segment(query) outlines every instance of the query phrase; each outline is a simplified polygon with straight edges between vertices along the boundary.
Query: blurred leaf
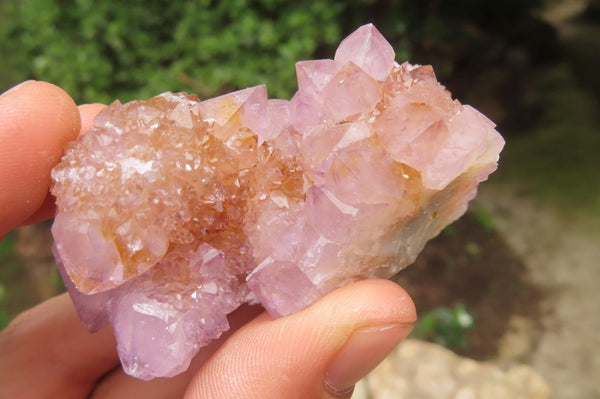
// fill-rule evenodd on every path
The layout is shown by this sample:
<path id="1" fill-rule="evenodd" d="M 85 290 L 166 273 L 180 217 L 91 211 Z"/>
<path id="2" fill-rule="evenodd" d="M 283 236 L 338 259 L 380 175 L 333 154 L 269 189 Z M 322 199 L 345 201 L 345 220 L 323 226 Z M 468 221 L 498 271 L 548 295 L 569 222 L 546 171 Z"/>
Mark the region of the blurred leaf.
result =
<path id="1" fill-rule="evenodd" d="M 470 241 L 465 243 L 465 251 L 474 258 L 479 259 L 483 255 L 481 249 L 480 245 L 476 242 Z"/>
<path id="2" fill-rule="evenodd" d="M 474 316 L 462 304 L 458 304 L 452 309 L 444 307 L 437 308 L 423 314 L 414 330 L 414 335 L 419 338 L 428 340 L 439 344 L 451 349 L 465 348 L 468 344 L 466 332 L 474 326 Z"/>
<path id="3" fill-rule="evenodd" d="M 0 309 L 0 331 L 4 329 L 10 323 L 11 319 L 10 315 L 6 312 L 4 310 Z"/>
<path id="4" fill-rule="evenodd" d="M 455 237 L 458 235 L 458 231 L 455 224 L 450 224 L 443 229 L 442 232 L 443 235 L 449 237 Z"/>
<path id="5" fill-rule="evenodd" d="M 16 240 L 14 235 L 15 234 L 11 232 L 6 235 L 2 241 L 0 241 L 0 259 L 4 257 L 7 257 L 13 254 L 15 246 Z"/>
<path id="6" fill-rule="evenodd" d="M 475 211 L 474 216 L 476 222 L 488 232 L 493 232 L 495 229 L 495 223 L 493 217 L 490 212 L 482 208 L 480 208 Z"/>
<path id="7" fill-rule="evenodd" d="M 52 284 L 54 288 L 55 288 L 57 293 L 62 293 L 67 291 L 66 285 L 65 284 L 58 270 L 55 270 L 52 274 Z"/>
<path id="8" fill-rule="evenodd" d="M 0 330 L 1 330 L 6 327 L 9 323 L 11 319 L 10 315 L 3 309 L 4 304 L 3 303 L 5 299 L 6 293 L 4 286 L 0 283 Z"/>

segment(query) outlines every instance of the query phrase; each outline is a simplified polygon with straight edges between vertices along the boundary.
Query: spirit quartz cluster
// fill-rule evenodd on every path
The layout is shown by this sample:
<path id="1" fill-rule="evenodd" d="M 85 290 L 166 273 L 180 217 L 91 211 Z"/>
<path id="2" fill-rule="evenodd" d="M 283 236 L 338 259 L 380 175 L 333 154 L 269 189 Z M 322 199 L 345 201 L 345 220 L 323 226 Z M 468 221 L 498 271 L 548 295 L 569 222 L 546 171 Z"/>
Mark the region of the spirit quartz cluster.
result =
<path id="1" fill-rule="evenodd" d="M 364 278 L 389 277 L 413 262 L 427 241 L 465 212 L 468 201 L 475 196 L 477 185 L 495 170 L 504 141 L 494 129 L 494 124 L 473 108 L 459 103 L 438 83 L 431 67 L 396 63 L 393 49 L 372 24 L 360 27 L 340 44 L 334 59 L 297 62 L 298 90 L 291 100 L 269 100 L 265 86 L 254 87 L 204 101 L 187 94 L 164 93 L 147 101 L 115 102 L 98 115 L 91 130 L 68 149 L 61 163 L 52 171 L 58 210 L 53 227 L 56 257 L 80 317 L 91 331 L 112 324 L 124 371 L 141 379 L 175 375 L 185 370 L 197 351 L 229 328 L 227 315 L 245 302 L 260 303 L 274 316 L 286 315 L 305 307 L 336 288 Z"/>

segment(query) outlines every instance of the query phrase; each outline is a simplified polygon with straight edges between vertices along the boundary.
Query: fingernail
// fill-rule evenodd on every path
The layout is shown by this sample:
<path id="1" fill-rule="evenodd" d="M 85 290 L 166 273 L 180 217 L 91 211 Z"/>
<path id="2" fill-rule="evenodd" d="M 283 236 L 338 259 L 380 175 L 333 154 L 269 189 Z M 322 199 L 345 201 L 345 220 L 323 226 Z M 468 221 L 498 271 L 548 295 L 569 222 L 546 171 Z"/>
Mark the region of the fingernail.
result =
<path id="1" fill-rule="evenodd" d="M 2 96 L 12 92 L 15 92 L 22 88 L 24 86 L 28 84 L 34 80 L 28 80 L 23 82 L 22 82 L 14 86 L 0 94 Z"/>
<path id="2" fill-rule="evenodd" d="M 334 395 L 342 395 L 350 393 L 353 389 L 355 384 L 377 366 L 412 330 L 413 324 L 401 324 L 395 323 L 363 328 L 354 331 L 336 355 L 326 371 L 324 381 L 325 388 Z"/>

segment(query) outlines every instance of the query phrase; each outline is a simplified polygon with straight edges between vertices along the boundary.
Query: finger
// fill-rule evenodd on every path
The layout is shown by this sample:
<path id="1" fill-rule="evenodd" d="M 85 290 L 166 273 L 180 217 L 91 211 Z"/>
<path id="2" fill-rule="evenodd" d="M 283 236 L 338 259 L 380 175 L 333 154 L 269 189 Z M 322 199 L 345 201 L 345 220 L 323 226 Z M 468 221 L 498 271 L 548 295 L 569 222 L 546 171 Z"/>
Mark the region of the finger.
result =
<path id="1" fill-rule="evenodd" d="M 414 305 L 406 292 L 394 283 L 384 280 L 362 281 L 333 292 L 305 310 L 273 321 L 267 314 L 258 317 L 237 332 L 223 344 L 193 379 L 185 395 L 185 399 L 226 398 L 317 398 L 350 397 L 354 384 L 386 357 L 389 352 L 409 333 L 416 318 Z"/>
<path id="2" fill-rule="evenodd" d="M 121 368 L 115 369 L 100 381 L 89 399 L 126 399 L 133 398 L 160 399 L 181 398 L 194 375 L 210 357 L 232 333 L 257 316 L 262 312 L 262 308 L 258 306 L 242 306 L 228 317 L 231 328 L 218 340 L 205 347 L 196 355 L 187 371 L 173 378 L 159 378 L 149 381 L 138 380 L 125 374 Z"/>
<path id="3" fill-rule="evenodd" d="M 68 94 L 56 86 L 45 82 L 27 81 L 2 94 L 0 100 L 0 237 L 30 218 L 43 204 L 47 196 L 50 180 L 50 170 L 59 160 L 62 155 L 65 144 L 76 137 L 80 129 L 80 117 L 75 104 Z"/>
<path id="4" fill-rule="evenodd" d="M 97 103 L 90 104 L 86 104 L 78 106 L 78 109 L 81 116 L 81 126 L 80 135 L 85 134 L 92 126 L 96 115 L 105 108 L 107 107 L 106 105 Z"/>
<path id="5" fill-rule="evenodd" d="M 80 398 L 87 397 L 97 379 L 119 363 L 115 348 L 116 344 L 111 330 L 107 327 L 95 334 L 89 333 L 79 320 L 68 294 L 64 294 L 44 302 L 20 315 L 4 330 L 0 334 L 0 347 L 2 351 L 0 358 L 0 386 L 5 397 L 18 398 Z"/>
<path id="6" fill-rule="evenodd" d="M 48 192 L 44 201 L 38 210 L 21 224 L 26 225 L 36 223 L 46 220 L 54 216 L 55 210 L 55 198 Z M 81 126 L 79 135 L 85 134 L 91 127 L 95 117 L 102 109 L 106 108 L 106 105 L 94 103 L 95 104 L 87 104 L 78 106 L 81 120 Z"/>

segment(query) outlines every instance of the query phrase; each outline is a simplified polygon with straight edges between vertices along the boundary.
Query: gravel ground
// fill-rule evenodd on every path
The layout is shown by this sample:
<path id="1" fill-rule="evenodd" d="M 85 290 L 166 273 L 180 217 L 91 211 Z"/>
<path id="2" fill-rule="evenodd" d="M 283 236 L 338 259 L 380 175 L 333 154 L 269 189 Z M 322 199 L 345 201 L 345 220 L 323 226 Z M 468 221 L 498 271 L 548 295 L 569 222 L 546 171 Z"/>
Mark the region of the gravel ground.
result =
<path id="1" fill-rule="evenodd" d="M 535 341 L 529 337 L 527 328 L 516 329 L 505 337 L 505 348 L 501 351 L 498 361 L 504 363 L 517 361 L 524 357 L 552 385 L 553 399 L 600 399 L 600 333 L 600 316 L 598 312 L 600 301 L 600 266 L 600 220 L 568 219 L 553 210 L 531 200 L 525 199 L 503 186 L 485 186 L 477 200 L 487 205 L 495 218 L 498 229 L 515 252 L 523 260 L 530 272 L 533 281 L 550 292 L 543 305 L 547 314 L 544 323 L 544 331 Z"/>

